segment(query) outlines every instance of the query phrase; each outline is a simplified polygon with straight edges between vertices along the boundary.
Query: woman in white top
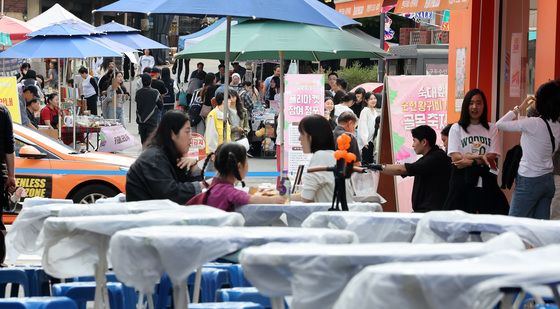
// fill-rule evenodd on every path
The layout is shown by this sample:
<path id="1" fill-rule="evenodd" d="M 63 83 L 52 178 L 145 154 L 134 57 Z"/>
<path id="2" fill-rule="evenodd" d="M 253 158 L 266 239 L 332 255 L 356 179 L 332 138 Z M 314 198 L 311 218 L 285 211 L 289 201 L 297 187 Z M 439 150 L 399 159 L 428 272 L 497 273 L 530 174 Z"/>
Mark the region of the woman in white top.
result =
<path id="1" fill-rule="evenodd" d="M 447 210 L 458 209 L 469 213 L 508 214 L 508 202 L 497 183 L 497 160 L 501 153 L 501 137 L 495 125 L 488 122 L 488 110 L 486 97 L 480 89 L 472 89 L 465 95 L 462 105 L 461 113 L 459 122 L 453 125 L 450 130 L 448 140 L 448 154 L 452 160 L 453 167 L 450 182 L 449 192 L 443 209 Z"/>
<path id="2" fill-rule="evenodd" d="M 329 122 L 322 115 L 314 114 L 303 118 L 300 122 L 298 128 L 300 135 L 300 140 L 304 153 L 308 154 L 312 154 L 308 167 L 327 166 L 334 166 L 336 162 L 334 155 L 335 146 L 333 133 L 330 128 Z M 334 177 L 333 172 L 325 172 L 304 173 L 302 180 L 303 188 L 301 193 L 292 195 L 292 200 L 296 201 L 300 200 L 304 202 L 332 202 L 334 190 Z M 353 201 L 353 192 L 349 179 L 346 183 L 346 196 L 349 203 Z"/>
<path id="3" fill-rule="evenodd" d="M 523 150 L 516 179 L 516 184 L 512 199 L 509 215 L 520 217 L 528 217 L 538 219 L 549 219 L 551 202 L 555 192 L 553 172 L 553 155 L 558 146 L 560 139 L 560 124 L 559 120 L 560 114 L 560 81 L 551 81 L 541 86 L 536 93 L 536 98 L 531 96 L 526 98 L 523 103 L 504 115 L 496 124 L 500 130 L 510 132 L 521 132 L 521 138 L 520 143 Z M 525 111 L 533 103 L 540 117 L 530 117 L 519 119 L 519 111 Z"/>
<path id="4" fill-rule="evenodd" d="M 379 128 L 379 120 L 376 119 L 380 116 L 379 115 L 376 109 L 377 101 L 377 97 L 373 93 L 369 92 L 364 95 L 366 106 L 361 111 L 357 130 L 358 144 L 359 148 L 362 152 L 362 163 L 374 163 L 374 154 L 376 127 Z"/>
<path id="5" fill-rule="evenodd" d="M 155 60 L 153 56 L 151 54 L 151 50 L 147 49 L 144 49 L 144 55 L 143 55 L 139 58 L 140 70 L 142 73 L 145 68 L 153 68 L 155 65 Z"/>

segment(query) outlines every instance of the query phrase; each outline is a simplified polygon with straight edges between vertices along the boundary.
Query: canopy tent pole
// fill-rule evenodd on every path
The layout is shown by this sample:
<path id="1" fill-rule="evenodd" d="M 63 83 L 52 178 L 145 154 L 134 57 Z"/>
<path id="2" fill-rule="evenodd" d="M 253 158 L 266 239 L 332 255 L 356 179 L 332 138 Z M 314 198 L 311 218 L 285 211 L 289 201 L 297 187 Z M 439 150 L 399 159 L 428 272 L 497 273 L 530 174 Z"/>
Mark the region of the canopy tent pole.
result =
<path id="1" fill-rule="evenodd" d="M 61 70 L 60 62 L 60 58 L 57 58 L 57 66 L 59 74 L 57 74 L 57 83 L 60 90 L 61 84 L 61 78 L 60 74 Z M 59 111 L 59 116 L 58 114 L 59 119 L 58 128 L 58 136 L 60 140 L 62 140 L 61 135 L 62 122 L 60 120 L 61 115 L 60 114 L 60 109 Z M 59 98 L 60 100 L 60 97 Z"/>
<path id="2" fill-rule="evenodd" d="M 224 99 L 223 106 L 224 104 L 223 134 L 223 142 L 227 142 L 227 135 L 229 115 L 229 81 L 230 79 L 229 74 L 230 52 L 231 27 L 231 16 L 227 16 L 226 21 L 226 44 L 225 65 L 225 69 L 224 86 Z"/>
<path id="3" fill-rule="evenodd" d="M 4 0 L 1 0 L 1 2 L 0 15 L 2 15 L 3 17 L 4 13 Z"/>
<path id="4" fill-rule="evenodd" d="M 284 173 L 283 172 L 285 168 L 284 163 L 285 163 L 284 154 L 284 143 L 283 141 L 285 132 L 284 131 L 284 117 L 285 119 L 284 110 L 284 56 L 285 56 L 283 51 L 279 51 L 280 67 L 281 72 L 280 75 L 280 107 L 278 123 L 278 131 L 282 133 L 282 138 L 280 141 L 279 148 L 280 154 L 276 154 L 280 159 L 280 173 Z M 287 189 L 290 190 L 290 188 Z"/>

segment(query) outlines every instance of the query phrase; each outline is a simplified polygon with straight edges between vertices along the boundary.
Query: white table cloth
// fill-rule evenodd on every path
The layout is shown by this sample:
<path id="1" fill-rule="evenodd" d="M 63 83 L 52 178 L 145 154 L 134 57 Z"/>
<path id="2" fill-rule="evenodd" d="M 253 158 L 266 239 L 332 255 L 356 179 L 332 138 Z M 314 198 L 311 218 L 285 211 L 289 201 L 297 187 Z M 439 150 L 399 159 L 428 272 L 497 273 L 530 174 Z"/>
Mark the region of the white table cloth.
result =
<path id="1" fill-rule="evenodd" d="M 146 211 L 181 208 L 181 206 L 168 200 L 154 200 L 149 201 L 122 203 L 88 204 L 70 204 L 66 203 L 46 204 L 29 207 L 24 206 L 11 227 L 10 231 L 6 236 L 7 256 L 9 260 L 15 261 L 20 254 L 36 254 L 41 255 L 42 244 L 37 242 L 38 237 L 43 227 L 44 221 L 49 217 L 62 215 L 65 216 L 85 216 L 107 214 L 117 214 L 138 213 Z"/>
<path id="2" fill-rule="evenodd" d="M 349 308 L 355 309 L 364 308 L 409 308 L 456 309 L 473 308 L 477 300 L 467 293 L 469 289 L 483 281 L 502 276 L 529 273 L 540 271 L 555 271 L 559 270 L 558 256 L 560 256 L 560 245 L 554 245 L 535 249 L 522 251 L 505 251 L 489 254 L 481 257 L 456 261 L 393 263 L 366 267 L 350 281 L 335 304 L 334 309 Z"/>
<path id="3" fill-rule="evenodd" d="M 30 198 L 25 198 L 22 204 L 22 208 L 24 208 L 43 205 L 56 204 L 73 204 L 73 200 L 69 199 L 56 199 L 37 197 L 34 197 Z"/>
<path id="4" fill-rule="evenodd" d="M 392 212 L 382 213 L 335 212 L 318 212 L 312 214 L 303 222 L 302 227 L 317 228 L 326 228 L 346 230 L 352 231 L 356 233 L 361 243 L 390 242 L 411 242 L 416 230 L 417 223 L 423 215 L 418 213 L 396 213 Z"/>
<path id="5" fill-rule="evenodd" d="M 480 215 L 470 214 L 460 211 L 441 211 L 427 213 L 420 221 L 413 242 L 425 243 L 446 242 L 467 242 L 472 232 L 481 233 L 482 239 L 487 239 L 499 234 L 509 231 L 517 234 L 529 245 L 533 247 L 538 247 L 553 244 L 560 244 L 560 221 L 552 220 L 541 220 L 498 215 Z"/>
<path id="6" fill-rule="evenodd" d="M 291 227 L 300 227 L 302 223 L 307 217 L 316 212 L 326 211 L 333 205 L 330 203 L 312 203 L 294 202 L 288 205 L 270 204 L 251 204 L 237 207 L 236 211 L 242 214 L 245 218 L 246 226 L 265 226 L 276 225 L 280 222 L 280 217 L 285 214 L 287 219 L 287 225 Z M 349 208 L 350 212 L 383 212 L 381 205 L 377 203 L 350 203 Z"/>
<path id="7" fill-rule="evenodd" d="M 209 206 L 189 206 L 171 210 L 156 211 L 137 214 L 127 214 L 96 216 L 68 217 L 51 217 L 45 221 L 42 234 L 38 237 L 43 238 L 44 248 L 42 263 L 46 273 L 57 278 L 66 278 L 70 277 L 96 275 L 96 308 L 103 307 L 103 304 L 107 304 L 105 273 L 109 267 L 106 259 L 110 237 L 118 231 L 139 227 L 167 225 L 201 225 L 224 226 L 243 226 L 244 220 L 240 214 L 225 212 Z"/>
<path id="8" fill-rule="evenodd" d="M 111 239 L 110 246 L 110 259 L 116 276 L 126 285 L 134 287 L 142 293 L 150 294 L 164 271 L 169 275 L 175 290 L 181 292 L 174 295 L 176 307 L 183 308 L 186 304 L 186 279 L 191 272 L 205 263 L 236 252 L 241 249 L 251 246 L 260 245 L 271 242 L 339 243 L 354 243 L 357 239 L 353 232 L 322 229 L 314 229 L 279 227 L 227 227 L 187 226 L 171 227 L 161 226 L 132 229 L 116 233 Z"/>
<path id="9" fill-rule="evenodd" d="M 331 308 L 350 279 L 365 266 L 400 261 L 418 261 L 451 260 L 461 259 L 479 256 L 492 252 L 504 250 L 525 250 L 524 244 L 518 236 L 512 233 L 507 233 L 486 243 L 444 244 L 379 243 L 375 244 L 346 244 L 342 245 L 320 244 L 270 244 L 259 247 L 252 247 L 245 249 L 241 252 L 240 259 L 246 276 L 254 286 L 258 288 L 259 292 L 270 297 L 293 295 L 293 299 L 290 308 L 297 309 L 310 308 Z"/>
<path id="10" fill-rule="evenodd" d="M 475 299 L 473 309 L 483 309 L 495 307 L 503 298 L 504 294 L 499 289 L 503 287 L 518 287 L 535 297 L 543 297 L 554 298 L 553 293 L 549 284 L 560 282 L 560 268 L 550 269 L 544 271 L 540 270 L 532 272 L 501 277 L 485 281 L 473 287 L 467 291 L 468 297 Z M 552 288 L 558 288 L 556 285 Z M 509 296 L 513 298 L 514 294 Z"/>

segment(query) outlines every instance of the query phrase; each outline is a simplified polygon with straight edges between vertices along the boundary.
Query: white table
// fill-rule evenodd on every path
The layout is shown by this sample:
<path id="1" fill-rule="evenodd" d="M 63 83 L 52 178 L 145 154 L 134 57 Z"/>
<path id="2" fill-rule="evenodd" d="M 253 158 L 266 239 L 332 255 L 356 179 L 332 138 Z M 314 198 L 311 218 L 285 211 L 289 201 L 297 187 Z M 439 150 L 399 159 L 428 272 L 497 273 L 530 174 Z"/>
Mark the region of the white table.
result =
<path id="1" fill-rule="evenodd" d="M 223 226 L 243 226 L 244 220 L 240 214 L 225 212 L 215 208 L 206 206 L 181 207 L 176 210 L 168 210 L 148 212 L 137 214 L 127 214 L 104 216 L 62 217 L 52 217 L 47 219 L 44 224 L 43 232 L 40 237 L 44 238 L 43 242 L 45 246 L 42 263 L 46 273 L 57 278 L 65 278 L 95 275 L 97 284 L 96 304 L 100 306 L 103 301 L 101 292 L 105 291 L 105 273 L 108 269 L 107 260 L 107 253 L 111 236 L 119 231 L 139 227 L 167 225 L 200 225 Z"/>
<path id="2" fill-rule="evenodd" d="M 350 279 L 365 266 L 401 261 L 420 261 L 453 260 L 480 256 L 492 252 L 504 250 L 525 250 L 524 244 L 518 236 L 512 233 L 507 233 L 486 243 L 444 244 L 379 243 L 375 244 L 345 244 L 341 245 L 321 244 L 272 244 L 244 249 L 241 253 L 240 258 L 246 276 L 254 286 L 258 288 L 259 292 L 270 297 L 276 297 L 292 295 L 293 299 L 290 308 L 297 309 L 310 308 L 331 308 Z"/>
<path id="3" fill-rule="evenodd" d="M 41 255 L 42 244 L 37 242 L 38 237 L 43 227 L 43 223 L 47 218 L 55 216 L 86 216 L 108 214 L 117 214 L 138 213 L 148 211 L 180 208 L 181 206 L 168 200 L 155 200 L 149 201 L 122 203 L 88 204 L 72 204 L 66 203 L 46 204 L 27 207 L 25 205 L 12 225 L 10 231 L 6 236 L 7 255 L 8 260 L 15 261 L 20 254 L 34 254 Z"/>
<path id="4" fill-rule="evenodd" d="M 287 225 L 291 227 L 300 227 L 303 221 L 313 213 L 318 212 L 326 211 L 333 205 L 330 203 L 312 203 L 294 202 L 288 205 L 278 204 L 251 204 L 238 207 L 235 210 L 244 216 L 246 222 L 246 226 L 268 226 L 281 224 L 280 217 L 285 214 L 287 219 Z M 350 203 L 349 208 L 350 212 L 383 212 L 381 205 L 377 203 Z"/>
<path id="5" fill-rule="evenodd" d="M 25 198 L 22 204 L 23 209 L 24 208 L 37 206 L 53 204 L 73 204 L 73 200 L 69 199 L 56 199 L 37 197 L 34 197 L 30 198 Z"/>
<path id="6" fill-rule="evenodd" d="M 312 214 L 303 222 L 302 227 L 317 228 L 327 228 L 354 231 L 357 235 L 361 243 L 392 242 L 411 242 L 416 230 L 417 223 L 422 218 L 423 214 L 417 213 L 396 213 L 392 212 L 382 213 L 334 212 L 318 212 Z"/>
<path id="7" fill-rule="evenodd" d="M 529 245 L 533 247 L 539 247 L 554 244 L 560 244 L 560 221 L 552 220 L 541 220 L 498 215 L 480 215 L 470 214 L 460 211 L 440 211 L 427 213 L 420 221 L 413 242 L 433 243 L 436 242 L 466 242 L 473 233 L 480 233 L 481 239 L 487 239 L 499 234 L 509 231 L 517 234 Z"/>
<path id="8" fill-rule="evenodd" d="M 271 242 L 335 243 L 354 243 L 357 239 L 353 232 L 322 229 L 314 229 L 279 227 L 220 227 L 190 226 L 170 227 L 163 226 L 133 229 L 119 232 L 112 237 L 110 244 L 110 258 L 116 276 L 126 285 L 134 287 L 143 294 L 151 294 L 155 285 L 165 271 L 169 275 L 174 287 L 174 301 L 176 308 L 186 308 L 188 301 L 186 286 L 187 278 L 190 273 L 205 263 L 224 256 L 232 254 L 246 247 L 265 244 Z"/>
<path id="9" fill-rule="evenodd" d="M 523 251 L 504 251 L 490 254 L 477 258 L 454 261 L 399 263 L 392 263 L 367 267 L 355 276 L 348 284 L 335 304 L 334 309 L 349 308 L 409 308 L 456 309 L 473 308 L 477 301 L 467 292 L 473 287 L 483 281 L 502 276 L 529 273 L 540 271 L 556 271 L 560 270 L 558 259 L 560 255 L 560 246 L 554 245 L 546 247 Z"/>

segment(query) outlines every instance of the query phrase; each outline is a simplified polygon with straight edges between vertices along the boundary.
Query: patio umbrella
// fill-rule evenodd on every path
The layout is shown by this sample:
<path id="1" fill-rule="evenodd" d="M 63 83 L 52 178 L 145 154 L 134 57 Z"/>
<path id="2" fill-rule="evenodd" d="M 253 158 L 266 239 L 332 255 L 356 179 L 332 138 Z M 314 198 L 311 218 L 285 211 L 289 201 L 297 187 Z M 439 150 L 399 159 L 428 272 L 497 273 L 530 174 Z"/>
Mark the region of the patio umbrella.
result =
<path id="1" fill-rule="evenodd" d="M 102 32 L 97 30 L 93 26 L 81 21 L 70 19 L 51 24 L 38 30 L 31 32 L 27 34 L 28 37 L 41 36 L 71 36 L 82 35 L 101 34 Z"/>
<path id="2" fill-rule="evenodd" d="M 97 27 L 95 28 L 99 31 L 107 33 L 119 33 L 136 32 L 140 32 L 140 30 L 118 23 L 113 20 L 113 21 L 110 22 Z"/>
<path id="3" fill-rule="evenodd" d="M 107 38 L 125 45 L 132 47 L 136 49 L 169 49 L 169 47 L 162 44 L 158 42 L 144 36 L 138 33 L 128 32 L 130 33 L 107 33 L 106 36 Z"/>
<path id="4" fill-rule="evenodd" d="M 230 52 L 236 61 L 266 59 L 279 59 L 281 64 L 280 117 L 279 123 L 284 127 L 284 98 L 283 67 L 284 59 L 320 61 L 325 60 L 351 58 L 383 58 L 387 53 L 367 40 L 348 31 L 317 26 L 278 21 L 246 21 L 231 28 L 232 43 Z M 202 41 L 196 45 L 187 48 L 175 56 L 178 58 L 189 58 L 222 59 L 225 52 L 222 43 L 227 34 L 222 31 Z M 283 169 L 283 158 L 281 164 L 281 172 Z"/>
<path id="5" fill-rule="evenodd" d="M 230 60 L 230 41 L 231 17 L 237 17 L 271 19 L 310 24 L 334 28 L 341 28 L 348 25 L 358 25 L 359 23 L 351 19 L 318 1 L 314 0 L 284 0 L 271 2 L 270 0 L 245 0 L 241 1 L 221 0 L 162 0 L 158 1 L 148 0 L 121 0 L 93 11 L 94 12 L 130 12 L 150 14 L 165 14 L 176 15 L 207 16 L 227 17 L 226 24 L 225 53 L 224 60 L 229 66 Z M 229 74 L 225 75 L 225 93 L 228 93 L 229 83 Z M 228 108 L 227 103 L 224 107 L 224 115 L 228 115 Z M 226 129 L 224 125 L 224 137 Z"/>
<path id="6" fill-rule="evenodd" d="M 128 12 L 150 14 L 158 14 L 203 16 L 216 16 L 221 17 L 225 16 L 281 20 L 302 23 L 338 28 L 349 25 L 357 25 L 359 23 L 337 12 L 333 9 L 323 4 L 316 0 L 285 0 L 272 2 L 269 0 L 245 0 L 241 1 L 221 0 L 161 0 L 157 1 L 151 0 L 120 0 L 93 11 L 96 12 Z"/>
<path id="7" fill-rule="evenodd" d="M 2 32 L 9 34 L 12 41 L 19 41 L 27 39 L 26 34 L 32 31 L 32 27 L 31 27 L 24 22 L 17 19 L 6 16 L 0 16 L 0 29 L 2 29 Z"/>
<path id="8" fill-rule="evenodd" d="M 231 39 L 230 54 L 232 61 L 241 61 L 267 59 L 280 59 L 279 50 L 283 52 L 284 59 L 319 61 L 337 59 L 368 58 L 381 58 L 388 54 L 375 45 L 355 35 L 349 31 L 310 25 L 279 21 L 247 21 L 231 27 Z M 225 54 L 223 43 L 227 34 L 224 30 L 176 54 L 177 58 L 223 59 Z"/>
<path id="9" fill-rule="evenodd" d="M 103 57 L 116 57 L 120 56 L 119 52 L 115 51 L 100 43 L 90 38 L 83 36 L 61 37 L 63 36 L 36 36 L 17 44 L 0 54 L 0 59 L 13 58 L 72 58 Z"/>

